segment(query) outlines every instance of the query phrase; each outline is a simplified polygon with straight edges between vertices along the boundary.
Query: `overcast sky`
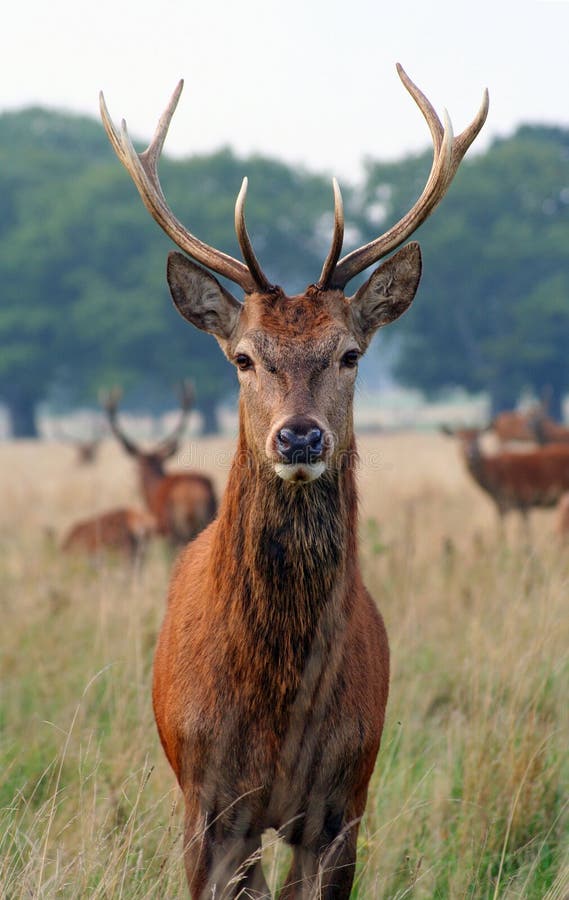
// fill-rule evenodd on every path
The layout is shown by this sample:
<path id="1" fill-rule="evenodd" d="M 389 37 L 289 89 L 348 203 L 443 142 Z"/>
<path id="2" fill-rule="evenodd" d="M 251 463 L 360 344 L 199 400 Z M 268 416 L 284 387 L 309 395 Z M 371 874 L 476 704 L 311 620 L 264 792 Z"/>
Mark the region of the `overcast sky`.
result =
<path id="1" fill-rule="evenodd" d="M 77 0 L 8 0 L 3 7 L 0 38 L 1 60 L 0 111 L 36 104 L 98 115 L 98 91 L 103 88 L 111 114 L 118 122 L 124 115 L 134 136 L 149 137 L 179 77 L 185 77 L 185 87 L 165 149 L 176 155 L 207 152 L 226 144 L 243 153 L 260 152 L 353 180 L 358 175 L 361 160 L 368 156 L 392 159 L 430 144 L 424 120 L 398 79 L 394 65 L 399 60 L 440 112 L 447 107 L 456 131 L 462 130 L 478 110 L 484 86 L 490 89 L 490 114 L 481 148 L 494 136 L 510 134 L 520 122 L 544 122 L 569 126 L 569 0 L 392 0 L 388 3 L 377 0 L 225 0 L 97 0 L 88 4 Z"/>

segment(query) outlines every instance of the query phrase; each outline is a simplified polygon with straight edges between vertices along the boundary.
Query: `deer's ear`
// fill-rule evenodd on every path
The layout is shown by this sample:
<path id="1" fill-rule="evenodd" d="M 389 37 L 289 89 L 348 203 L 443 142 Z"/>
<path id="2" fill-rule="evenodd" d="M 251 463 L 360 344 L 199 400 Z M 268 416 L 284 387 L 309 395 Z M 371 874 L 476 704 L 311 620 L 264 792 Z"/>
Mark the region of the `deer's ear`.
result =
<path id="1" fill-rule="evenodd" d="M 213 335 L 221 341 L 227 341 L 233 332 L 238 322 L 242 306 L 218 281 L 215 277 L 180 253 L 173 252 L 168 255 L 167 272 L 167 279 L 174 304 L 182 316 L 196 327 Z"/>
<path id="2" fill-rule="evenodd" d="M 377 329 L 391 323 L 404 313 L 413 301 L 421 275 L 421 254 L 419 244 L 412 241 L 401 249 L 375 270 L 368 280 L 350 300 L 353 322 L 359 333 L 366 347 Z"/>

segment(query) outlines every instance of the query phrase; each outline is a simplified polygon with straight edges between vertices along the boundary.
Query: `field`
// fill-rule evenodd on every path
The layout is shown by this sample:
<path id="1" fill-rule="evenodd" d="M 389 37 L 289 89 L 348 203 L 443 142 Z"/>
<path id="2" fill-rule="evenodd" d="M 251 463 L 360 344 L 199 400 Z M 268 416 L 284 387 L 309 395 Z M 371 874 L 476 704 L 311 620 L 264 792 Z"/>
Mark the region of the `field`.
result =
<path id="1" fill-rule="evenodd" d="M 406 433 L 392 436 L 365 436 L 360 440 L 361 538 L 365 577 L 385 617 L 392 648 L 393 673 L 387 723 L 362 828 L 354 897 L 373 900 L 404 898 L 527 898 L 560 900 L 569 896 L 569 549 L 553 536 L 553 513 L 534 514 L 530 544 L 514 518 L 500 537 L 491 503 L 466 479 L 455 444 L 439 435 Z M 158 742 L 150 704 L 151 660 L 163 607 L 169 561 L 162 547 L 154 546 L 145 565 L 133 570 L 112 560 L 99 566 L 60 557 L 56 542 L 74 519 L 125 502 L 139 504 L 132 462 L 108 441 L 95 467 L 76 467 L 71 448 L 52 444 L 0 444 L 0 897 L 155 898 L 187 896 L 181 861 L 181 809 L 177 789 Z M 178 464 L 199 465 L 224 487 L 233 441 L 222 439 L 189 444 Z M 265 864 L 273 885 L 282 877 L 287 851 L 268 835 Z"/>

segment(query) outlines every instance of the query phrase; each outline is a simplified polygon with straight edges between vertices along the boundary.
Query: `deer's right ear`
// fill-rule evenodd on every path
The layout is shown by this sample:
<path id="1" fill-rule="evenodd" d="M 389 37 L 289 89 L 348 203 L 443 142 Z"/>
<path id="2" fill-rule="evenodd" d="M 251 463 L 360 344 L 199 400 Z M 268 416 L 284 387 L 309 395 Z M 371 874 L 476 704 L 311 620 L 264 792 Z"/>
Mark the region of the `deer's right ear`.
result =
<path id="1" fill-rule="evenodd" d="M 167 278 L 174 304 L 182 316 L 196 327 L 213 335 L 221 341 L 227 341 L 233 332 L 238 322 L 242 306 L 218 281 L 215 277 L 180 253 L 172 252 L 168 255 Z"/>
<path id="2" fill-rule="evenodd" d="M 354 324 L 360 332 L 363 346 L 367 347 L 373 335 L 377 329 L 391 323 L 404 313 L 413 301 L 421 276 L 421 254 L 418 242 L 409 242 L 375 270 L 367 281 L 351 299 L 350 304 Z"/>

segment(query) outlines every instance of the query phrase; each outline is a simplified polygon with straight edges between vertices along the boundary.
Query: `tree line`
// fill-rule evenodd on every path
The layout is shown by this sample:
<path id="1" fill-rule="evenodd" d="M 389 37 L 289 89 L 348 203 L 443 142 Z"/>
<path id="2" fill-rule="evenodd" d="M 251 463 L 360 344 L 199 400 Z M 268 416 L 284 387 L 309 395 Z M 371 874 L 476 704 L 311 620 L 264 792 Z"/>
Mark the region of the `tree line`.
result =
<path id="1" fill-rule="evenodd" d="M 189 376 L 199 385 L 198 403 L 208 429 L 215 429 L 215 407 L 236 388 L 232 367 L 222 360 L 212 338 L 186 326 L 169 301 L 164 264 L 170 245 L 143 207 L 131 181 L 114 156 L 98 121 L 37 108 L 0 115 L 0 400 L 8 406 L 15 435 L 34 435 L 38 404 L 47 402 L 54 409 L 96 402 L 97 390 L 120 383 L 133 403 L 157 409 L 171 401 L 173 383 Z M 552 391 L 554 413 L 567 386 L 566 349 L 569 337 L 569 130 L 526 126 L 464 162 L 444 202 L 418 234 L 424 252 L 424 274 L 417 300 L 389 340 L 397 340 L 396 375 L 400 381 L 432 394 L 453 385 L 490 392 L 495 409 L 513 405 L 522 390 Z M 333 203 L 329 177 L 261 157 L 238 158 L 229 148 L 177 161 L 163 157 L 160 177 L 175 214 L 202 240 L 239 257 L 233 226 L 234 201 L 244 173 L 250 177 L 247 217 L 255 249 L 269 278 L 294 293 L 317 279 L 330 241 Z M 430 164 L 430 152 L 387 164 L 368 160 L 362 185 L 343 185 L 350 244 L 367 242 L 409 209 L 422 189 Z"/>

